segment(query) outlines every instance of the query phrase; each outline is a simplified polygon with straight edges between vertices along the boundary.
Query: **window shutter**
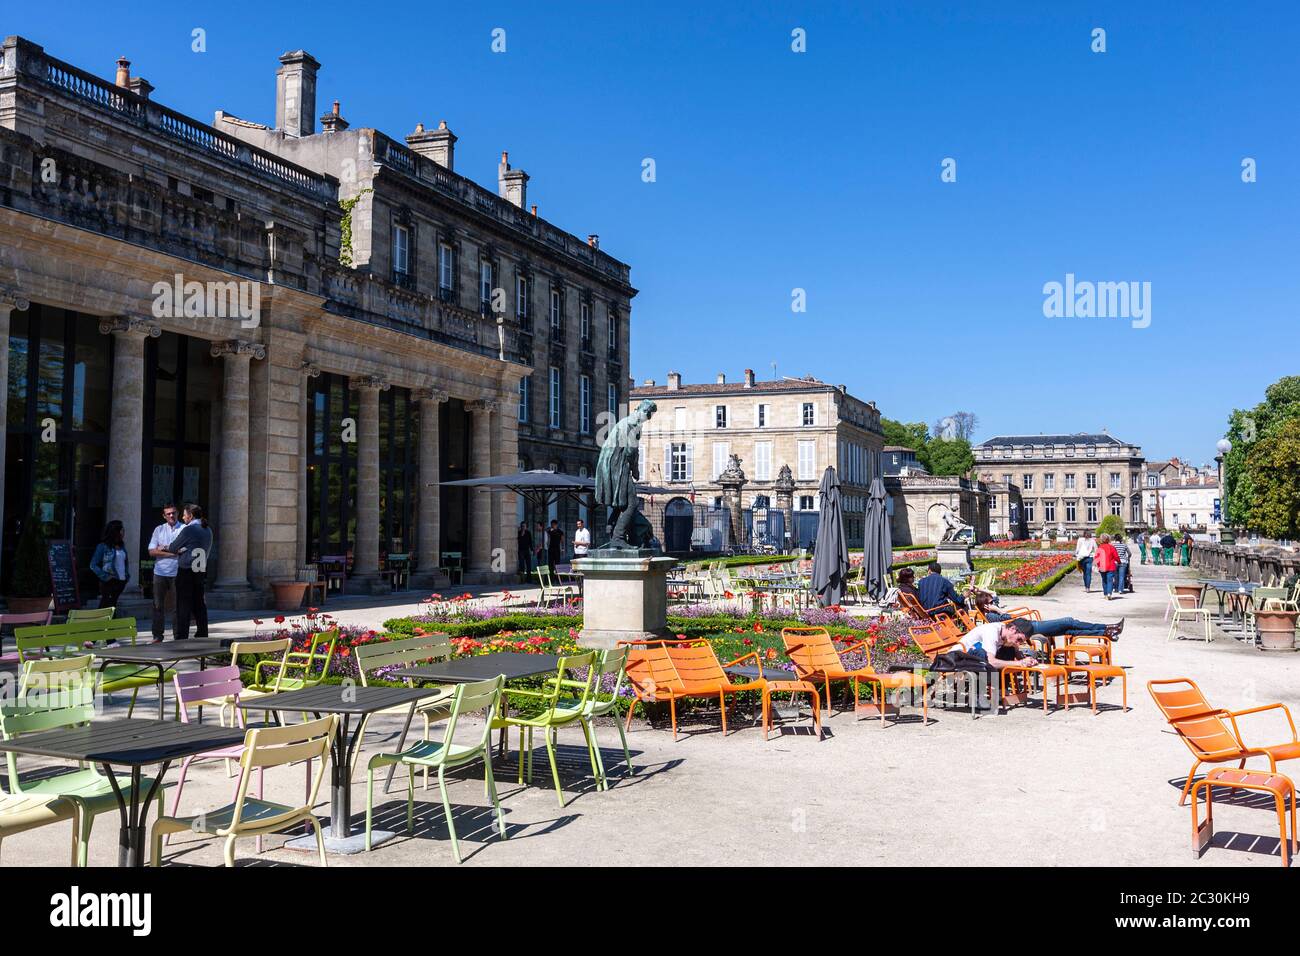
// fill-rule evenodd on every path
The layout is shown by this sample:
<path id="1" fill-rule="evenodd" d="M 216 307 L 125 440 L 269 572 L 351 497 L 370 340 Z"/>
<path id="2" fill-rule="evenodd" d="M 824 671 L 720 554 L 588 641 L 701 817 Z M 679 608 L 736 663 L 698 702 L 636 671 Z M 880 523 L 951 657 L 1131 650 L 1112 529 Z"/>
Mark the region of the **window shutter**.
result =
<path id="1" fill-rule="evenodd" d="M 686 481 L 693 481 L 693 444 L 689 442 L 686 445 Z"/>
<path id="2" fill-rule="evenodd" d="M 673 476 L 672 467 L 672 458 L 673 442 L 667 442 L 664 447 L 664 465 L 663 480 L 667 481 L 672 480 Z"/>

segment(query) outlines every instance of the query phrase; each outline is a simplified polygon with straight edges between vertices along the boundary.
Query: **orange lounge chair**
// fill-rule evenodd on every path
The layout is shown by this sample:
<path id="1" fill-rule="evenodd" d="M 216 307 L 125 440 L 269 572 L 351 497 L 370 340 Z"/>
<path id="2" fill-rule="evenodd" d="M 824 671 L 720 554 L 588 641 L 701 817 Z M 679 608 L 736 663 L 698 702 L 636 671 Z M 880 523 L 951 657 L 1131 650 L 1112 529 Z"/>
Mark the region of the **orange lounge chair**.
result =
<path id="1" fill-rule="evenodd" d="M 870 644 L 866 641 L 857 642 L 837 651 L 828 630 L 820 627 L 791 627 L 782 629 L 782 639 L 788 656 L 792 661 L 800 679 L 810 682 L 821 682 L 824 686 L 828 713 L 832 710 L 830 688 L 832 680 L 848 680 L 853 684 L 855 712 L 859 705 L 859 681 L 876 688 L 882 725 L 887 715 L 886 693 L 891 690 L 920 691 L 923 705 L 923 723 L 928 725 L 928 702 L 927 683 L 922 676 L 908 672 L 878 674 L 870 662 Z M 856 670 L 845 669 L 840 654 L 862 650 L 867 658 L 867 664 Z"/>
<path id="2" fill-rule="evenodd" d="M 1069 682 L 1065 669 L 1057 665 L 1037 663 L 1037 664 L 1012 665 L 998 670 L 1000 700 L 1004 705 L 1014 692 L 1014 681 L 1018 677 L 1024 680 L 1027 694 L 1029 687 L 1028 682 L 1030 675 L 1037 675 L 1041 680 L 1044 713 L 1048 713 L 1047 681 L 1054 678 L 1057 682 L 1057 698 L 1068 709 L 1068 693 L 1062 695 L 1062 684 Z M 909 635 L 931 662 L 938 655 L 952 649 L 961 637 L 954 622 L 942 614 L 933 625 L 925 625 L 909 628 Z"/>
<path id="3" fill-rule="evenodd" d="M 1087 678 L 1089 704 L 1094 715 L 1098 713 L 1097 700 L 1097 680 L 1111 680 L 1117 678 L 1121 680 L 1123 696 L 1122 701 L 1123 710 L 1127 713 L 1127 673 L 1123 668 L 1107 663 L 1094 662 L 1093 658 L 1099 651 L 1098 645 L 1088 645 L 1066 644 L 1051 651 L 1051 663 L 1063 666 L 1069 675 L 1082 674 Z"/>
<path id="4" fill-rule="evenodd" d="M 1198 769 L 1202 763 L 1219 763 L 1238 761 L 1242 770 L 1250 757 L 1266 757 L 1270 771 L 1276 773 L 1278 761 L 1300 758 L 1300 740 L 1288 706 L 1279 702 L 1237 711 L 1231 711 L 1212 707 L 1196 683 L 1187 677 L 1147 681 L 1148 690 L 1168 722 L 1192 753 L 1194 762 L 1181 795 L 1180 806 L 1185 803 Z M 1254 747 L 1245 744 L 1237 723 L 1237 718 L 1276 709 L 1283 710 L 1291 729 L 1292 741 L 1284 743 Z"/>
<path id="5" fill-rule="evenodd" d="M 910 616 L 919 620 L 930 620 L 930 615 L 915 597 L 909 593 L 900 591 L 898 595 L 898 601 L 901 609 Z"/>
<path id="6" fill-rule="evenodd" d="M 763 691 L 763 681 L 733 683 L 723 669 L 711 645 L 696 641 L 662 640 L 639 642 L 621 642 L 630 648 L 626 671 L 631 687 L 641 703 L 668 701 L 674 741 L 677 737 L 676 701 L 693 697 L 717 697 L 720 703 L 723 734 L 727 734 L 726 695 L 747 691 Z M 725 666 L 733 666 L 755 655 L 747 654 Z M 629 708 L 626 724 L 630 729 L 633 709 Z"/>

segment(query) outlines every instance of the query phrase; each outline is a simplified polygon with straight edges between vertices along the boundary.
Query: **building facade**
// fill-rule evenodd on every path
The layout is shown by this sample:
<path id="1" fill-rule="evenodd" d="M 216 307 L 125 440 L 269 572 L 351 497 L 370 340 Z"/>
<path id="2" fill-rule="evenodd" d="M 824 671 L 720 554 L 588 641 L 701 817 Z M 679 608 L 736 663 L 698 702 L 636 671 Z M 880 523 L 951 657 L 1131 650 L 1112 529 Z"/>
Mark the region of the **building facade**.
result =
<path id="1" fill-rule="evenodd" d="M 667 551 L 687 551 L 693 535 L 698 548 L 710 550 L 719 542 L 700 537 L 707 512 L 738 515 L 731 523 L 731 546 L 755 543 L 806 548 L 816 531 L 819 485 L 826 466 L 835 466 L 841 483 L 846 534 L 851 548 L 861 546 L 866 499 L 872 477 L 880 476 L 883 440 L 876 404 L 855 398 L 843 388 L 813 378 L 760 381 L 747 369 L 740 382 L 728 382 L 722 373 L 713 384 L 683 384 L 679 373 L 670 372 L 665 385 L 649 381 L 631 391 L 631 403 L 652 398 L 659 410 L 642 431 L 642 481 L 661 490 L 647 511 Z"/>
<path id="2" fill-rule="evenodd" d="M 890 497 L 888 505 L 891 519 L 891 532 L 894 545 L 935 545 L 942 541 L 946 526 L 944 515 L 950 511 L 972 528 L 974 543 L 983 543 L 990 538 L 990 505 L 993 497 L 984 483 L 957 476 L 935 476 L 919 473 L 913 474 L 887 475 L 884 479 L 885 488 Z"/>
<path id="3" fill-rule="evenodd" d="M 989 495 L 989 535 L 991 539 L 1025 540 L 1029 534 L 1022 517 L 1022 501 L 1019 486 L 1015 484 L 997 481 L 984 483 Z"/>
<path id="4" fill-rule="evenodd" d="M 1146 524 L 1152 528 L 1166 527 L 1175 530 L 1187 530 L 1201 540 L 1217 540 L 1219 535 L 1221 494 L 1217 470 L 1210 465 L 1195 466 L 1176 457 L 1166 461 L 1148 462 L 1143 481 L 1143 508 Z"/>
<path id="5" fill-rule="evenodd" d="M 591 329 L 589 353 L 601 346 L 602 367 L 626 366 L 629 267 L 523 210 L 523 192 L 495 195 L 373 129 L 349 133 L 335 110 L 315 125 L 314 60 L 300 51 L 280 58 L 275 130 L 222 118 L 212 127 L 164 107 L 123 59 L 112 82 L 56 59 L 35 43 L 9 36 L 0 50 L 0 338 L 6 349 L 3 537 L 0 582 L 3 591 L 20 527 L 34 517 L 49 537 L 71 539 L 82 572 L 107 520 L 123 520 L 133 569 L 163 503 L 197 500 L 214 520 L 215 551 L 208 575 L 215 607 L 264 604 L 271 580 L 292 580 L 303 565 L 334 554 L 347 557 L 351 591 L 377 586 L 384 562 L 407 554 L 427 584 L 450 561 L 484 581 L 514 570 L 516 503 L 507 496 L 440 487 L 442 481 L 509 471 L 534 454 L 568 467 L 594 460 L 594 440 L 585 437 L 568 376 L 583 376 L 584 349 L 566 321 L 595 321 L 580 302 L 608 303 L 615 335 Z M 559 425 L 536 434 L 531 413 L 521 436 L 519 412 L 540 403 L 523 384 L 541 362 L 562 372 Z M 529 330 L 520 317 L 545 313 L 555 285 L 563 284 L 557 336 Z M 493 301 L 516 303 L 518 311 L 481 308 L 477 269 L 492 264 Z M 496 295 L 526 263 L 533 280 L 517 297 Z M 351 151 L 356 166 L 335 162 L 335 152 Z"/>
<path id="6" fill-rule="evenodd" d="M 1021 499 L 1021 521 L 1031 535 L 1045 528 L 1072 536 L 1094 528 L 1106 514 L 1119 515 L 1127 525 L 1140 525 L 1144 519 L 1142 504 L 1143 456 L 1140 448 L 1103 432 L 1098 434 L 1001 436 L 984 441 L 972 449 L 981 481 L 1018 486 Z"/>

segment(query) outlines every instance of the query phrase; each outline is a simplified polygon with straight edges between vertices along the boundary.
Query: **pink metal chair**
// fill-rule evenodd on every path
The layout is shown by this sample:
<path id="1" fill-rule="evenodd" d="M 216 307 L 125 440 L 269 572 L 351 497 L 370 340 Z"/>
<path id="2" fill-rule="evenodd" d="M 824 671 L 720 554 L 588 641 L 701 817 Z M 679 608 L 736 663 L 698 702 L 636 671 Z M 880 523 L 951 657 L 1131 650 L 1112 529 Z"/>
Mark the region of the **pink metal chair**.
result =
<path id="1" fill-rule="evenodd" d="M 0 634 L 6 626 L 13 627 L 30 625 L 45 626 L 50 624 L 52 619 L 52 611 L 46 611 L 22 614 L 16 613 L 6 613 L 0 614 Z M 0 655 L 0 663 L 17 662 L 19 658 L 16 650 Z"/>

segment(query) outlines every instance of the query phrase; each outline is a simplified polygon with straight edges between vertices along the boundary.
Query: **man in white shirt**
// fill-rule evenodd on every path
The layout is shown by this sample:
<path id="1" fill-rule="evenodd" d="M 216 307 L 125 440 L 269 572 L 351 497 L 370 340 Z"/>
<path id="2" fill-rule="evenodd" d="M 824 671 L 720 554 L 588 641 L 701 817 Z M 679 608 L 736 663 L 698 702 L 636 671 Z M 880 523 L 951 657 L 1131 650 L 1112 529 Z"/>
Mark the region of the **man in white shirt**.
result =
<path id="1" fill-rule="evenodd" d="M 977 647 L 982 649 L 992 667 L 999 670 L 1014 661 L 998 659 L 997 654 L 998 647 L 1002 645 L 1016 646 L 1020 638 L 1020 633 L 1012 620 L 980 624 L 964 634 L 950 649 L 972 653 Z"/>
<path id="2" fill-rule="evenodd" d="M 183 529 L 178 520 L 177 509 L 173 504 L 167 504 L 162 509 L 163 523 L 154 529 L 148 547 L 148 554 L 155 559 L 152 588 L 153 602 L 152 633 L 154 643 L 164 640 L 165 624 L 165 611 L 167 598 L 170 594 L 175 606 L 178 559 L 166 549 Z"/>
<path id="3" fill-rule="evenodd" d="M 591 541 L 591 531 L 585 527 L 585 522 L 581 519 L 577 519 L 576 528 L 573 541 L 574 558 L 582 558 L 587 556 L 589 552 Z"/>

